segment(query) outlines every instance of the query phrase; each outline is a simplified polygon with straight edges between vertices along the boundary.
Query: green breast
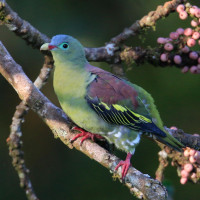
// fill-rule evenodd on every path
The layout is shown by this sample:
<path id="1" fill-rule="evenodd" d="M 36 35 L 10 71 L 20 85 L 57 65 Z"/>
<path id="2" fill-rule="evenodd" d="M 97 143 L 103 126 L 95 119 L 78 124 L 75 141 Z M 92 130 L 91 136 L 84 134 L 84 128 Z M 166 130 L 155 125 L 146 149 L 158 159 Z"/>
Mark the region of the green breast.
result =
<path id="1" fill-rule="evenodd" d="M 110 126 L 101 119 L 89 106 L 85 98 L 87 91 L 87 86 L 95 77 L 88 72 L 82 67 L 79 67 L 77 73 L 77 66 L 71 66 L 69 63 L 68 66 L 65 62 L 64 66 L 61 62 L 56 62 L 55 65 L 56 66 L 54 74 L 54 89 L 62 108 L 69 117 L 80 127 L 90 132 L 99 133 L 106 132 L 110 130 Z"/>

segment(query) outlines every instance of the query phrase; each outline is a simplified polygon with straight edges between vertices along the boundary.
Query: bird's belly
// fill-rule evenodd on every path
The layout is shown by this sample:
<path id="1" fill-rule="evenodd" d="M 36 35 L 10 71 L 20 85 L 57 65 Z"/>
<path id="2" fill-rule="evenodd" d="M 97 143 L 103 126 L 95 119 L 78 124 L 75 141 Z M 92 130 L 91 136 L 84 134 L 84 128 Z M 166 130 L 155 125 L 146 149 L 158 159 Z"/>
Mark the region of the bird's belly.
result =
<path id="1" fill-rule="evenodd" d="M 113 131 L 107 133 L 105 137 L 110 143 L 114 143 L 117 148 L 122 150 L 126 152 L 131 152 L 129 153 L 134 154 L 135 150 L 135 147 L 139 144 L 140 140 L 141 133 L 139 132 L 134 131 L 124 126 L 116 126 L 114 130 L 113 128 Z"/>
<path id="2" fill-rule="evenodd" d="M 66 113 L 72 120 L 75 123 L 80 127 L 84 129 L 89 132 L 103 135 L 110 131 L 112 131 L 114 128 L 115 127 L 111 124 L 109 124 L 106 122 L 93 111 L 87 103 L 85 99 L 75 98 L 68 100 L 65 97 L 65 101 L 61 102 L 60 100 L 61 106 Z"/>
<path id="3" fill-rule="evenodd" d="M 106 122 L 92 110 L 84 99 L 77 98 L 73 98 L 67 99 L 67 97 L 65 97 L 63 102 L 60 98 L 60 102 L 63 109 L 66 113 L 72 120 L 75 123 L 80 127 L 92 133 L 99 134 L 106 138 L 110 143 L 114 143 L 117 148 L 123 151 L 127 152 L 134 153 L 136 147 L 140 141 L 140 137 L 141 133 L 135 131 L 128 128 L 127 127 L 118 125 L 110 124 Z"/>

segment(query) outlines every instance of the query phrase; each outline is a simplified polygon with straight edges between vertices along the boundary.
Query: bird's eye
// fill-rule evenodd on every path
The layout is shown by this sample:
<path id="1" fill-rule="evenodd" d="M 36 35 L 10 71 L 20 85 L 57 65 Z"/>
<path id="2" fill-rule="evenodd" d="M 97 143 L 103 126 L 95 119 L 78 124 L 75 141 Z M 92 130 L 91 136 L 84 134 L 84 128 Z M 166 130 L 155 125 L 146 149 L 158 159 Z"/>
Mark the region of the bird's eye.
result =
<path id="1" fill-rule="evenodd" d="M 68 43 L 63 43 L 59 46 L 61 47 L 59 48 L 66 49 L 69 47 Z"/>

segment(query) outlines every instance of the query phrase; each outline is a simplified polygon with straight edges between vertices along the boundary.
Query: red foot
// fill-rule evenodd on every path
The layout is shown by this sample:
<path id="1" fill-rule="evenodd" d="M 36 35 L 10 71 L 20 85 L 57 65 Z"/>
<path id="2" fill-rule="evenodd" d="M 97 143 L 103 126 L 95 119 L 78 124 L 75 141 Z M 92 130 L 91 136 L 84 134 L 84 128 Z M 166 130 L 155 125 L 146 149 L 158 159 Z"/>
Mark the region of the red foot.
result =
<path id="1" fill-rule="evenodd" d="M 74 127 L 71 129 L 76 130 L 82 132 L 76 135 L 76 136 L 71 139 L 71 142 L 75 141 L 77 138 L 82 137 L 84 137 L 81 139 L 81 143 L 79 144 L 82 144 L 84 140 L 88 139 L 92 139 L 90 140 L 95 141 L 95 139 L 104 139 L 103 137 L 97 134 L 94 134 L 86 131 L 78 127 Z"/>
<path id="2" fill-rule="evenodd" d="M 116 171 L 121 165 L 122 167 L 122 177 L 121 177 L 123 180 L 126 175 L 128 170 L 131 165 L 130 161 L 132 156 L 132 154 L 130 153 L 128 153 L 126 158 L 125 161 L 120 161 L 116 167 L 115 168 Z"/>

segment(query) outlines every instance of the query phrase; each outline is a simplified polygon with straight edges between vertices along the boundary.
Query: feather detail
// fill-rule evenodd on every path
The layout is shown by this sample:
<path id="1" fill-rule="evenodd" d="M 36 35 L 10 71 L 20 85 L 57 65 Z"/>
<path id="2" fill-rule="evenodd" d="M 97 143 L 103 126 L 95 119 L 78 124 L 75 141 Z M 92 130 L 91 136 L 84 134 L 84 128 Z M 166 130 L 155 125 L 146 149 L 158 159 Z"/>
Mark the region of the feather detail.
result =
<path id="1" fill-rule="evenodd" d="M 137 109 L 138 105 L 137 97 L 138 95 L 136 90 L 132 87 L 124 82 L 124 80 L 114 75 L 99 68 L 94 67 L 89 64 L 86 65 L 86 70 L 90 72 L 91 74 L 95 74 L 96 75 L 96 79 L 88 86 L 88 95 L 91 97 L 97 97 L 103 101 L 101 102 L 104 102 L 111 105 L 112 104 L 116 104 L 120 101 L 127 100 L 127 99 L 131 101 L 131 105 L 136 109 Z"/>
<path id="2" fill-rule="evenodd" d="M 122 125 L 126 126 L 127 127 L 136 131 L 143 132 L 153 133 L 158 136 L 165 137 L 166 135 L 163 131 L 158 128 L 152 121 L 152 120 L 144 116 L 137 113 L 136 113 L 127 107 L 121 106 L 123 105 L 115 104 L 109 105 L 104 102 L 100 101 L 97 97 L 93 98 L 89 97 L 91 96 L 86 96 L 86 99 L 91 108 L 105 121 L 111 124 Z"/>

